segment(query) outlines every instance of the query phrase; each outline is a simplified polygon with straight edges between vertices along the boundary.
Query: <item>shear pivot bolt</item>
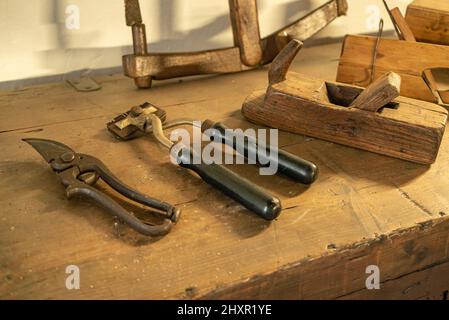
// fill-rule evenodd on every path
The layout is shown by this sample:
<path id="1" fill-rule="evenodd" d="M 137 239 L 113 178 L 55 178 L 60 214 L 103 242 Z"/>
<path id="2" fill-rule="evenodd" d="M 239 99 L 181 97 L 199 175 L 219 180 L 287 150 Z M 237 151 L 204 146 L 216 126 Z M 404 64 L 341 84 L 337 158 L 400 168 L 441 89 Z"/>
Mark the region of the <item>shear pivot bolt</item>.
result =
<path id="1" fill-rule="evenodd" d="M 60 158 L 61 158 L 62 161 L 67 163 L 73 161 L 75 157 L 75 154 L 71 152 L 67 152 L 63 154 L 62 154 Z"/>

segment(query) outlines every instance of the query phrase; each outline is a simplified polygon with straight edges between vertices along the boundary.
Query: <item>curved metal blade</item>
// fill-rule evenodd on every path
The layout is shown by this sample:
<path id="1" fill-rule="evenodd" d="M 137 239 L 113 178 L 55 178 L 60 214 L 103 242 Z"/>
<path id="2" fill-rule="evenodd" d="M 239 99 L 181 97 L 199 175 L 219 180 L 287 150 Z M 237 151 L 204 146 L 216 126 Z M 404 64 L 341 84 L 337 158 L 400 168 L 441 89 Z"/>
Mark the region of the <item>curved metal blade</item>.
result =
<path id="1" fill-rule="evenodd" d="M 34 138 L 26 138 L 21 140 L 24 141 L 31 145 L 48 163 L 58 158 L 63 154 L 67 152 L 71 152 L 76 153 L 72 149 L 65 145 L 59 142 L 51 140 Z"/>

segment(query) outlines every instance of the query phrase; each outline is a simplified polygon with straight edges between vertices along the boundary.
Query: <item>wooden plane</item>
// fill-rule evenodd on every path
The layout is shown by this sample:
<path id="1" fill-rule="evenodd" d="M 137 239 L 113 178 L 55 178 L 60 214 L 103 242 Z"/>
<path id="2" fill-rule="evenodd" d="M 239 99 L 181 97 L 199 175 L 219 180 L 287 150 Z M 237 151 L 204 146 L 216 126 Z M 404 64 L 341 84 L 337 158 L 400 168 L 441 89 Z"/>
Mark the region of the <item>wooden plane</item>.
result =
<path id="1" fill-rule="evenodd" d="M 357 86 L 311 78 L 294 72 L 287 72 L 292 61 L 303 45 L 300 41 L 292 40 L 273 61 L 269 71 L 269 85 L 267 90 L 257 91 L 250 95 L 243 104 L 242 113 L 250 121 L 287 131 L 306 135 L 406 160 L 423 164 L 430 164 L 435 161 L 444 132 L 448 114 L 447 110 L 439 105 L 400 96 L 401 77 L 395 73 L 389 73 L 378 79 L 365 89 Z"/>

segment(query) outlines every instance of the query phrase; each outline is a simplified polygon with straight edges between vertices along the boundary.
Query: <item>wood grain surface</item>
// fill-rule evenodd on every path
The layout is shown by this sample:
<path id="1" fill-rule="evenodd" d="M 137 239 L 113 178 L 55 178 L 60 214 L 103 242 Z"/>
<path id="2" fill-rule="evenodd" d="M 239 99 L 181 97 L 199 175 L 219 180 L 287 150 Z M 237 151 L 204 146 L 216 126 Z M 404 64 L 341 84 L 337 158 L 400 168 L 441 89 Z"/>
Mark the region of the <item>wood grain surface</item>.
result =
<path id="1" fill-rule="evenodd" d="M 231 24 L 234 32 L 234 47 L 192 52 L 170 53 L 146 53 L 146 46 L 141 46 L 146 42 L 144 34 L 144 24 L 133 25 L 133 36 L 143 41 L 135 41 L 135 54 L 123 55 L 122 60 L 125 75 L 136 79 L 137 87 L 147 88 L 151 86 L 153 79 L 160 80 L 186 76 L 222 73 L 232 73 L 247 70 L 256 66 L 270 63 L 279 52 L 292 38 L 304 40 L 310 38 L 338 17 L 345 14 L 347 10 L 347 0 L 330 0 L 298 20 L 260 40 L 256 2 L 252 0 L 229 0 L 231 12 Z"/>
<path id="2" fill-rule="evenodd" d="M 378 47 L 374 78 L 376 79 L 387 73 L 392 71 L 398 73 L 401 77 L 401 95 L 407 97 L 433 102 L 438 102 L 439 100 L 432 92 L 423 77 L 424 71 L 436 68 L 449 68 L 449 46 L 443 46 L 417 42 L 403 41 L 391 39 L 381 39 Z M 376 46 L 377 38 L 369 36 L 347 35 L 344 40 L 341 56 L 338 68 L 337 81 L 366 87 L 370 83 L 373 63 L 373 53 Z M 449 101 L 445 99 L 445 90 L 440 92 L 440 96 L 447 105 Z"/>
<path id="3" fill-rule="evenodd" d="M 377 108 L 367 109 L 360 108 L 358 100 L 370 103 L 370 89 L 376 89 L 384 83 L 389 83 L 387 76 L 366 89 L 358 96 L 350 107 L 329 102 L 333 98 L 328 95 L 327 87 L 331 85 L 345 88 L 340 84 L 327 82 L 297 73 L 291 72 L 287 76 L 287 80 L 270 86 L 267 90 L 256 91 L 245 100 L 242 110 L 245 117 L 256 123 L 292 132 L 319 138 L 334 142 L 423 164 L 430 164 L 435 161 L 446 125 L 448 115 L 446 109 L 438 105 L 399 96 L 394 102 L 398 104 L 393 108 L 386 107 L 380 112 L 375 112 L 387 103 L 377 104 Z M 398 93 L 397 74 L 393 82 L 394 92 Z M 388 103 L 391 99 L 382 99 Z"/>
<path id="4" fill-rule="evenodd" d="M 350 107 L 357 108 L 362 110 L 371 111 L 375 112 L 386 105 L 391 102 L 400 95 L 400 89 L 401 79 L 399 75 L 393 72 L 390 72 L 377 79 L 365 88 L 355 99 L 351 104 Z"/>
<path id="5" fill-rule="evenodd" d="M 415 0 L 408 6 L 405 18 L 416 39 L 419 41 L 447 45 L 449 44 L 449 1 L 433 0 Z"/>
<path id="6" fill-rule="evenodd" d="M 400 32 L 401 40 L 410 41 L 415 42 L 416 40 L 412 31 L 408 25 L 399 8 L 397 7 L 394 8 L 390 10 L 392 19 L 393 19 L 393 23 L 396 25 Z"/>
<path id="7" fill-rule="evenodd" d="M 256 0 L 229 0 L 230 14 L 235 46 L 240 49 L 242 63 L 248 66 L 254 66 L 260 64 L 262 57 L 262 51 L 259 27 L 257 4 Z"/>
<path id="8" fill-rule="evenodd" d="M 96 77 L 103 89 L 82 94 L 62 82 L 0 93 L 0 143 L 2 154 L 0 163 L 0 298 L 79 299 L 121 298 L 164 299 L 182 298 L 186 299 L 231 297 L 236 298 L 344 298 L 373 296 L 378 298 L 441 297 L 449 285 L 445 276 L 448 262 L 449 224 L 449 174 L 446 165 L 449 160 L 448 139 L 444 138 L 437 163 L 428 167 L 303 136 L 281 132 L 279 144 L 286 150 L 316 163 L 320 169 L 320 177 L 309 189 L 280 176 L 259 177 L 257 168 L 245 165 L 230 167 L 280 197 L 285 209 L 276 221 L 267 223 L 187 172 L 172 165 L 165 149 L 146 136 L 126 143 L 114 140 L 106 130 L 105 123 L 117 114 L 147 100 L 167 111 L 169 120 L 179 117 L 220 120 L 230 127 L 248 128 L 255 126 L 242 119 L 240 106 L 249 92 L 266 87 L 267 69 L 216 77 L 200 77 L 180 82 L 173 80 L 156 84 L 151 91 L 139 90 L 124 76 Z M 160 239 L 143 238 L 121 224 L 117 233 L 113 227 L 114 219 L 95 205 L 79 200 L 68 201 L 60 181 L 37 153 L 19 139 L 27 137 L 51 138 L 66 143 L 77 151 L 97 156 L 122 180 L 141 191 L 181 206 L 183 214 L 179 223 L 169 235 Z M 304 49 L 295 60 L 291 69 L 328 80 L 334 79 L 340 48 L 338 44 Z M 381 271 L 381 291 L 365 290 L 366 266 L 378 264 Z M 66 290 L 66 267 L 73 264 L 80 268 L 81 290 Z M 113 192 L 100 184 L 109 193 Z"/>

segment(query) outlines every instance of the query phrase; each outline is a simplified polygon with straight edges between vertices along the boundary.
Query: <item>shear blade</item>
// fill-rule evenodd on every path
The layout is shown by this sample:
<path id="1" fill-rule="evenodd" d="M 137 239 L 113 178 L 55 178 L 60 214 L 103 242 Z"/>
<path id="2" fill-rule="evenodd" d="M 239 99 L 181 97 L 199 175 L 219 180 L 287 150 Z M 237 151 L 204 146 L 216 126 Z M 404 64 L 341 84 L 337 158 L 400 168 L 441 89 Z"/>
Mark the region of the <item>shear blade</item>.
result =
<path id="1" fill-rule="evenodd" d="M 24 141 L 31 145 L 49 164 L 53 160 L 59 158 L 63 153 L 71 152 L 76 153 L 72 149 L 65 145 L 59 142 L 51 140 L 34 138 L 26 138 L 21 140 Z"/>

